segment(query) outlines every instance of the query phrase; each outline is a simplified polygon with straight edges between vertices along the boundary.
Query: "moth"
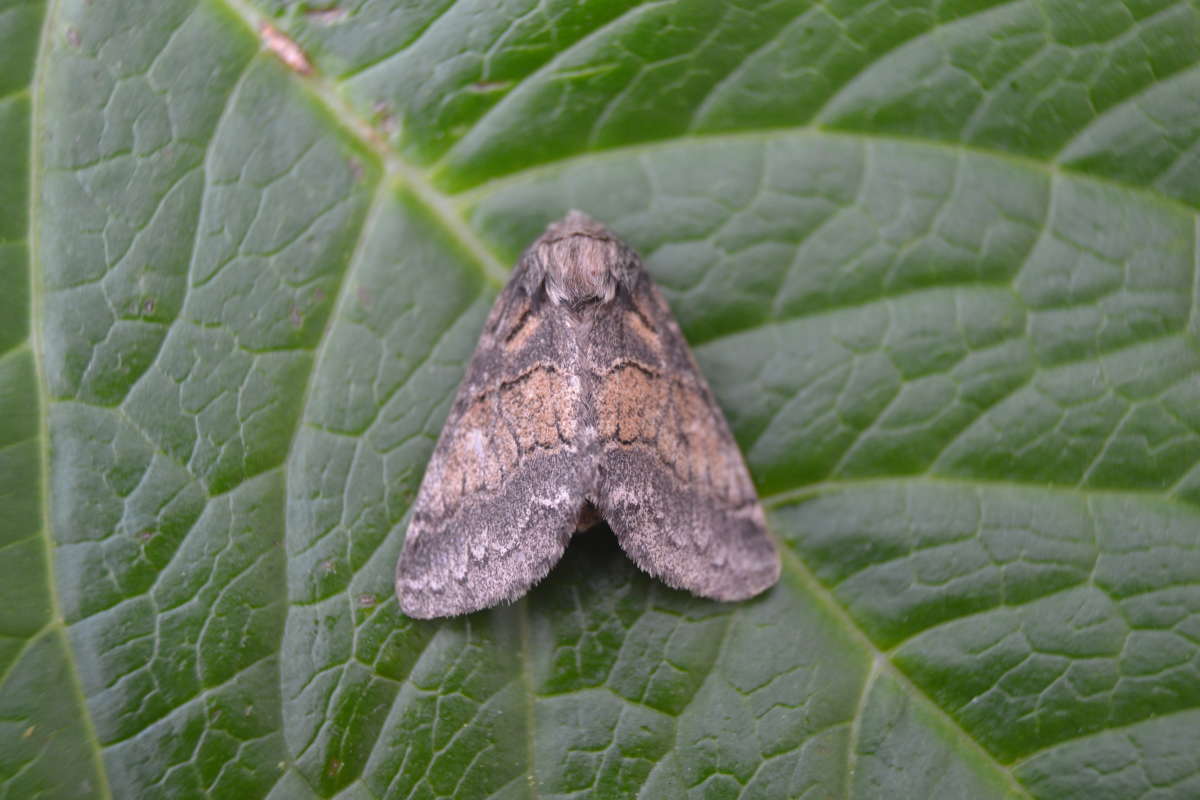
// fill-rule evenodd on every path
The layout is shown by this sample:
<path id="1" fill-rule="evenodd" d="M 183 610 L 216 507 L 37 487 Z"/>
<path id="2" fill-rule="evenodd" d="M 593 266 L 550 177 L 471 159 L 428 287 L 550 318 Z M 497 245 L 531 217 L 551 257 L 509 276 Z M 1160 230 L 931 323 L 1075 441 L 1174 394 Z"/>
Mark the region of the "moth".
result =
<path id="1" fill-rule="evenodd" d="M 573 533 L 604 519 L 636 566 L 672 586 L 715 600 L 736 601 L 758 594 L 778 581 L 780 564 L 749 474 L 728 426 L 665 301 L 634 252 L 603 225 L 574 210 L 547 229 L 524 253 L 490 312 L 419 489 L 395 577 L 400 608 L 410 617 L 429 618 L 464 614 L 518 598 L 545 576 L 561 557 Z"/>

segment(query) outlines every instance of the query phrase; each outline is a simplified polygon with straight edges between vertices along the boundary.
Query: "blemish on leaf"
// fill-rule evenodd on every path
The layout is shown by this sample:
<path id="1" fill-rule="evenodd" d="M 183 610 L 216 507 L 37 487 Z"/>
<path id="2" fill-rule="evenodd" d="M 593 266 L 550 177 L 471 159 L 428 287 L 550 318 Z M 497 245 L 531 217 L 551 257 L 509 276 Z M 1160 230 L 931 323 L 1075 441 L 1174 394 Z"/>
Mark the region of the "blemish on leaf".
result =
<path id="1" fill-rule="evenodd" d="M 356 289 L 356 296 L 360 304 L 365 308 L 369 308 L 372 303 L 372 298 L 368 289 L 359 285 Z"/>
<path id="2" fill-rule="evenodd" d="M 71 47 L 78 48 L 81 43 L 81 37 L 79 31 L 73 27 L 67 27 L 66 29 L 65 36 L 68 43 Z"/>
<path id="3" fill-rule="evenodd" d="M 358 596 L 357 601 L 359 607 L 364 609 L 376 607 L 375 606 L 377 602 L 375 595 L 368 593 L 363 593 Z"/>
<path id="4" fill-rule="evenodd" d="M 30 738 L 34 734 L 36 727 L 35 725 L 31 725 L 22 732 L 22 738 L 26 739 Z"/>
<path id="5" fill-rule="evenodd" d="M 144 529 L 135 534 L 136 537 L 140 542 L 145 543 L 154 538 L 156 532 L 151 529 Z"/>
<path id="6" fill-rule="evenodd" d="M 289 321 L 293 328 L 299 329 L 303 323 L 303 315 L 299 307 L 294 305 L 290 308 L 289 315 Z"/>
<path id="7" fill-rule="evenodd" d="M 155 298 L 149 297 L 143 300 L 141 307 L 143 315 L 150 315 L 155 311 L 156 305 Z"/>
<path id="8" fill-rule="evenodd" d="M 327 767 L 326 772 L 327 776 L 334 777 L 339 774 L 343 766 L 343 762 L 337 759 L 331 759 Z"/>
<path id="9" fill-rule="evenodd" d="M 323 288 L 318 287 L 313 290 L 312 299 L 314 303 L 319 303 L 323 302 L 326 298 L 326 293 Z"/>
<path id="10" fill-rule="evenodd" d="M 331 559 L 323 560 L 319 565 L 319 568 L 323 574 L 331 574 L 336 573 L 336 563 Z"/>
<path id="11" fill-rule="evenodd" d="M 352 157 L 348 159 L 347 165 L 356 183 L 361 183 L 364 176 L 364 169 L 361 162 L 358 158 Z"/>
<path id="12" fill-rule="evenodd" d="M 312 71 L 312 65 L 307 56 L 295 41 L 268 23 L 264 22 L 259 27 L 260 35 L 266 47 L 276 54 L 290 69 L 302 75 L 310 75 Z"/>

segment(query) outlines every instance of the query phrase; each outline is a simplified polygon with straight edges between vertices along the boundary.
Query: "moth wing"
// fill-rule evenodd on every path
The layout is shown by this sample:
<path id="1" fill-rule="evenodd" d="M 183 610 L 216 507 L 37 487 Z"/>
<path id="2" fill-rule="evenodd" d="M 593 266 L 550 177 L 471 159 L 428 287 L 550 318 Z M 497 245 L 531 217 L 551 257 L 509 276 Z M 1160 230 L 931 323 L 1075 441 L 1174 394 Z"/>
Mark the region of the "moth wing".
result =
<path id="1" fill-rule="evenodd" d="M 619 293 L 611 308 L 596 322 L 589 359 L 594 379 L 599 461 L 597 506 L 627 554 L 641 569 L 677 588 L 722 601 L 740 600 L 762 592 L 777 582 L 780 571 L 779 557 L 766 531 L 763 512 L 737 444 L 663 297 L 643 273 L 630 291 Z"/>
<path id="2" fill-rule="evenodd" d="M 551 318 L 559 311 L 527 293 L 516 273 L 494 305 L 432 455 L 416 499 L 396 575 L 396 589 L 401 608 L 408 617 L 427 618 L 463 614 L 517 598 L 548 573 L 561 556 L 575 526 L 592 470 L 580 438 L 581 394 L 565 338 L 567 332 Z"/>

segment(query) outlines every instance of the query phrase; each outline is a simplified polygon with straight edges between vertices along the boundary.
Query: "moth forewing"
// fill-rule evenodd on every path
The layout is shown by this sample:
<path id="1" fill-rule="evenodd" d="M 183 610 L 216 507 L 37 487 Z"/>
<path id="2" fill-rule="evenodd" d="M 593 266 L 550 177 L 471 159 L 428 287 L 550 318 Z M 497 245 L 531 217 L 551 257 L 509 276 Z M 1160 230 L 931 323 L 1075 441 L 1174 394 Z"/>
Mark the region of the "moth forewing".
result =
<path id="1" fill-rule="evenodd" d="M 635 253 L 598 222 L 575 210 L 549 228 L 525 252 L 495 304 L 453 404 L 419 490 L 397 572 L 396 587 L 401 607 L 410 616 L 426 618 L 466 613 L 518 598 L 550 571 L 583 518 L 598 515 L 609 523 L 622 547 L 640 568 L 672 585 L 718 600 L 740 600 L 761 592 L 778 581 L 779 559 L 765 528 L 762 510 L 734 439 L 669 310 Z"/>

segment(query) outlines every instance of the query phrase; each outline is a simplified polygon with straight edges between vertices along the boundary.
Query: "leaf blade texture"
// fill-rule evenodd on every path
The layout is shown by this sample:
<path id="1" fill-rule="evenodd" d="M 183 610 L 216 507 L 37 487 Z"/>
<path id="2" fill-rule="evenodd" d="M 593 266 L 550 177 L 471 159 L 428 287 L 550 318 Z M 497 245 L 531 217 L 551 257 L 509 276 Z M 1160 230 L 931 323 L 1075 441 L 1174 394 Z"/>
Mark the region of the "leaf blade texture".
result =
<path id="1" fill-rule="evenodd" d="M 529 3 L 296 4 L 167 0 L 159 3 L 0 3 L 0 256 L 6 288 L 0 295 L 0 786 L 5 796 L 468 797 L 1193 797 L 1200 791 L 1193 741 L 1200 730 L 1200 377 L 1197 240 L 1200 7 L 1193 2 L 1017 2 Z M 399 615 L 390 587 L 410 502 L 485 313 L 520 249 L 569 207 L 583 208 L 637 247 L 670 302 L 741 445 L 784 554 L 784 580 L 759 601 L 713 605 L 653 584 L 603 538 L 583 537 L 525 602 L 459 620 L 426 624 Z M 312 70 L 302 75 L 262 43 L 264 22 L 303 52 Z"/>

